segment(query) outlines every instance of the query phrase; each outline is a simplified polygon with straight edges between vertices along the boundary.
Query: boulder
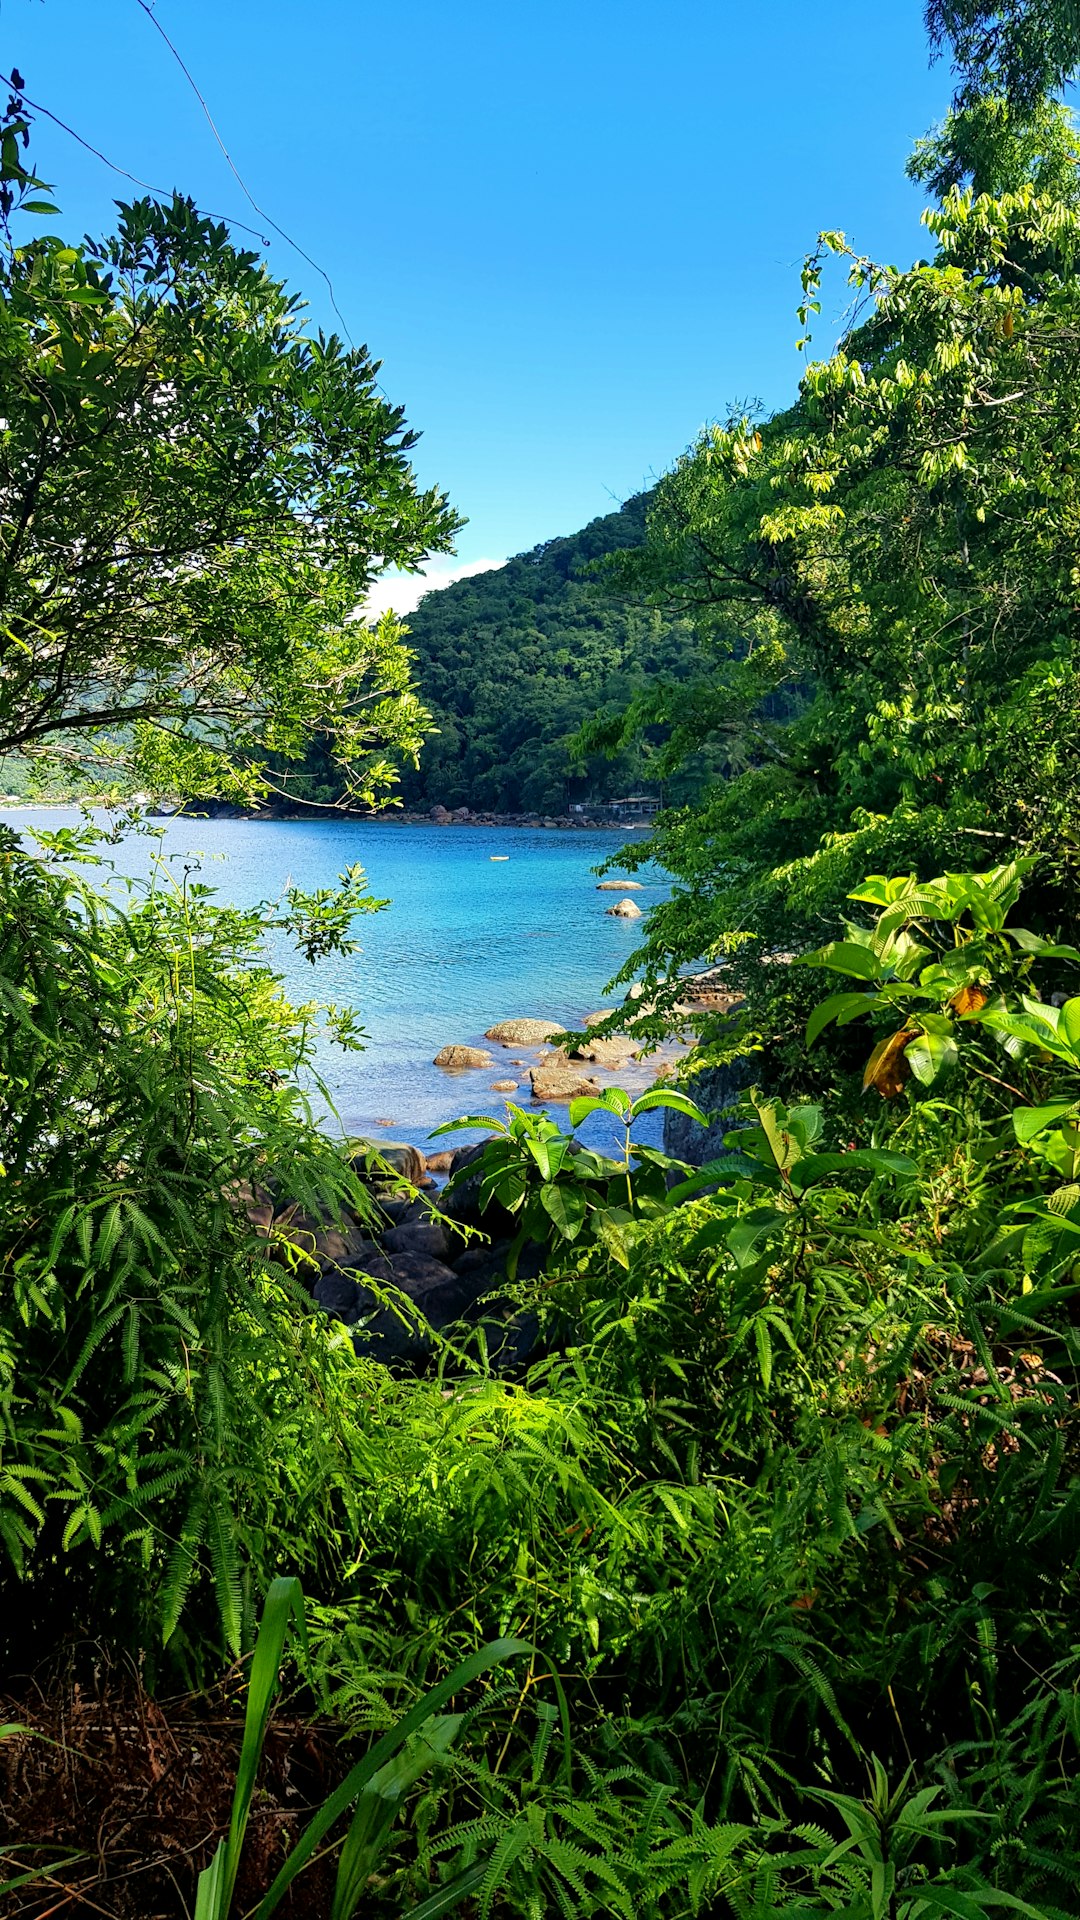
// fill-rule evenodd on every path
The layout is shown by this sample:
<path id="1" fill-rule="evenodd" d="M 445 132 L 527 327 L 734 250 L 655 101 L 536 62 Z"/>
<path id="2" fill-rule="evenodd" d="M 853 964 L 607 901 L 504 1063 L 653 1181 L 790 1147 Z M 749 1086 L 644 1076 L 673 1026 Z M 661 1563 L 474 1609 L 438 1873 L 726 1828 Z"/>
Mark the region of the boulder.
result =
<path id="1" fill-rule="evenodd" d="M 501 1021 L 486 1031 L 485 1038 L 505 1046 L 522 1045 L 529 1046 L 542 1044 L 547 1040 L 561 1036 L 567 1029 L 554 1022 L 537 1019 L 523 1018 Z"/>
<path id="2" fill-rule="evenodd" d="M 356 1254 L 349 1270 L 356 1279 L 361 1281 L 366 1277 L 381 1283 L 392 1282 L 394 1275 L 393 1267 L 390 1260 L 380 1247 L 373 1242 L 366 1242 Z"/>
<path id="3" fill-rule="evenodd" d="M 370 1244 L 359 1227 L 346 1230 L 328 1228 L 315 1235 L 312 1250 L 322 1271 L 326 1273 L 355 1264 L 358 1254 Z"/>
<path id="4" fill-rule="evenodd" d="M 431 1255 L 422 1252 L 401 1250 L 391 1258 L 393 1284 L 418 1304 L 428 1295 L 454 1283 L 455 1277 L 451 1268 L 444 1262 Z"/>
<path id="5" fill-rule="evenodd" d="M 498 1092 L 509 1092 L 517 1090 L 518 1082 L 512 1079 L 505 1079 L 491 1083 L 490 1090 Z"/>
<path id="6" fill-rule="evenodd" d="M 610 879 L 598 883 L 596 890 L 625 892 L 643 890 L 643 884 L 632 880 Z"/>
<path id="7" fill-rule="evenodd" d="M 666 1153 L 695 1167 L 704 1166 L 725 1152 L 725 1131 L 745 1123 L 738 1118 L 736 1111 L 740 1097 L 752 1080 L 754 1068 L 752 1060 L 743 1057 L 724 1065 L 711 1068 L 694 1077 L 687 1090 L 695 1101 L 709 1117 L 709 1126 L 704 1128 L 689 1117 L 670 1108 L 664 1112 L 663 1145 Z"/>
<path id="8" fill-rule="evenodd" d="M 595 1080 L 586 1078 L 576 1071 L 570 1063 L 556 1064 L 530 1069 L 531 1095 L 533 1100 L 543 1102 L 563 1102 L 586 1096 L 597 1095 L 602 1090 Z"/>
<path id="9" fill-rule="evenodd" d="M 634 1041 L 626 1036 L 613 1036 L 587 1041 L 573 1051 L 571 1059 L 588 1061 L 607 1069 L 617 1069 L 638 1056 Z"/>
<path id="10" fill-rule="evenodd" d="M 439 1209 L 447 1218 L 469 1226 L 480 1228 L 494 1238 L 512 1237 L 516 1230 L 516 1223 L 512 1215 L 493 1199 L 482 1212 L 480 1205 L 480 1177 L 477 1173 L 445 1190 L 439 1198 Z M 484 1151 L 484 1141 L 461 1149 L 454 1154 L 451 1169 L 454 1176 L 472 1167 Z"/>
<path id="11" fill-rule="evenodd" d="M 387 1177 L 383 1169 L 373 1163 L 372 1155 L 387 1163 L 391 1173 L 417 1186 L 426 1178 L 426 1161 L 422 1152 L 409 1143 L 383 1140 L 375 1142 L 360 1138 L 350 1142 L 350 1162 L 355 1172 L 370 1182 L 377 1182 Z"/>
<path id="12" fill-rule="evenodd" d="M 598 1010 L 586 1015 L 583 1024 L 587 1029 L 599 1025 L 608 1020 L 616 1008 Z"/>
<path id="13" fill-rule="evenodd" d="M 454 1155 L 452 1150 L 446 1150 L 425 1156 L 428 1173 L 445 1174 L 450 1171 Z"/>
<path id="14" fill-rule="evenodd" d="M 361 1290 L 352 1276 L 346 1273 L 332 1272 L 321 1276 L 313 1290 L 313 1300 L 323 1311 L 349 1325 L 353 1324 L 359 1319 L 362 1306 Z"/>
<path id="15" fill-rule="evenodd" d="M 400 1254 L 415 1254 L 441 1260 L 450 1250 L 450 1238 L 445 1226 L 438 1220 L 429 1217 L 426 1221 L 416 1220 L 391 1227 L 383 1234 L 383 1244 L 393 1261 Z"/>
<path id="16" fill-rule="evenodd" d="M 452 817 L 449 811 L 439 803 L 429 810 L 429 819 L 435 824 L 442 825 L 449 824 Z"/>
<path id="17" fill-rule="evenodd" d="M 486 1050 L 464 1045 L 449 1044 L 440 1049 L 434 1058 L 433 1065 L 450 1070 L 483 1069 L 492 1067 L 492 1058 Z"/>
<path id="18" fill-rule="evenodd" d="M 627 898 L 619 901 L 604 911 L 610 916 L 632 919 L 642 917 L 642 911 L 632 899 Z"/>
<path id="19" fill-rule="evenodd" d="M 378 1223 L 373 1231 L 379 1232 L 390 1226 L 397 1226 L 407 1222 L 425 1221 L 431 1218 L 431 1203 L 418 1197 L 413 1198 L 405 1194 L 389 1194 L 380 1197 L 376 1203 Z"/>

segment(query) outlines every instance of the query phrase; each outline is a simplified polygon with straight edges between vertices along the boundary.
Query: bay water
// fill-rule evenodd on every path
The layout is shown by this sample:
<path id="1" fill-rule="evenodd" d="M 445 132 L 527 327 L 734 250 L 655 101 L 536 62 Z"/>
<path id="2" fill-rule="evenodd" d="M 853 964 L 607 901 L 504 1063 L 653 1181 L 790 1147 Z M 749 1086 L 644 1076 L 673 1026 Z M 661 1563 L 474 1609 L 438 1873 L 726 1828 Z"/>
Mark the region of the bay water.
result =
<path id="1" fill-rule="evenodd" d="M 604 1004 L 604 989 L 638 944 L 642 922 L 615 918 L 606 911 L 620 894 L 597 890 L 596 866 L 641 832 L 425 825 L 319 817 L 301 821 L 179 818 L 151 822 L 154 834 L 133 833 L 105 852 L 119 874 L 148 876 L 154 857 L 170 860 L 176 873 L 193 866 L 221 903 L 245 907 L 277 897 L 290 883 L 309 891 L 332 885 L 345 866 L 362 865 L 373 897 L 389 900 L 386 909 L 356 921 L 361 951 L 309 965 L 283 936 L 271 936 L 268 955 L 293 1001 L 328 1001 L 355 1008 L 367 1037 L 360 1055 L 324 1046 L 318 1062 L 348 1132 L 433 1146 L 465 1144 L 479 1132 L 430 1143 L 431 1129 L 462 1114 L 501 1114 L 506 1098 L 530 1105 L 527 1071 L 537 1051 L 485 1043 L 484 1030 L 507 1017 L 547 1018 L 571 1029 Z M 433 1065 L 434 1054 L 448 1043 L 488 1046 L 495 1064 L 489 1069 L 451 1074 Z M 76 808 L 6 809 L 0 816 L 19 833 L 81 823 Z M 583 1064 L 582 1073 L 639 1091 L 655 1077 L 655 1059 L 608 1075 Z M 634 876 L 644 887 L 635 899 L 644 910 L 668 893 L 664 874 L 648 867 Z M 658 1140 L 660 1115 L 650 1113 L 634 1131 L 645 1142 Z M 494 1093 L 491 1081 L 518 1078 L 517 1094 Z M 566 1125 L 566 1108 L 553 1108 L 553 1117 Z"/>

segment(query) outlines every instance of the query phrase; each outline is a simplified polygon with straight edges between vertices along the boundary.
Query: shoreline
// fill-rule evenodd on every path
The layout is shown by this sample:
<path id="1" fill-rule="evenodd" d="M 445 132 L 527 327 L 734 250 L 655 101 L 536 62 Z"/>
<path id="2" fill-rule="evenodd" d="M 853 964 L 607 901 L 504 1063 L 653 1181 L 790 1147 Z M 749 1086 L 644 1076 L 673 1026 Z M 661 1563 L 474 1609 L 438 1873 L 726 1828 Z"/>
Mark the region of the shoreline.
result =
<path id="1" fill-rule="evenodd" d="M 105 796 L 25 798 L 0 795 L 0 810 L 6 813 L 88 808 L 102 810 L 117 807 L 143 807 L 147 819 L 240 820 L 270 824 L 295 823 L 309 820 L 344 821 L 383 825 L 494 828 L 515 828 L 544 831 L 631 832 L 651 829 L 655 816 L 643 819 L 601 819 L 591 815 L 556 815 L 475 812 L 466 808 L 451 810 L 436 808 L 425 811 L 398 809 L 366 811 L 311 804 L 301 808 L 249 809 L 208 800 L 185 807 L 154 804 L 133 797 L 112 802 Z"/>

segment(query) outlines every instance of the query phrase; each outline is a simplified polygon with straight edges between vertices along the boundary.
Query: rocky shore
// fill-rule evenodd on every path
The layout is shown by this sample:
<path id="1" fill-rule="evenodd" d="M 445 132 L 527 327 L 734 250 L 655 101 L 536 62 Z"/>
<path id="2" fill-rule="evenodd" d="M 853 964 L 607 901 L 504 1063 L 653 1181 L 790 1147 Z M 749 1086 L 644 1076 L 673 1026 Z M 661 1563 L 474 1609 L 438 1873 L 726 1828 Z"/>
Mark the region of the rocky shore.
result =
<path id="1" fill-rule="evenodd" d="M 482 1143 L 429 1157 L 405 1142 L 353 1141 L 352 1163 L 366 1191 L 366 1204 L 342 1222 L 316 1219 L 265 1191 L 244 1195 L 247 1214 L 258 1235 L 269 1242 L 270 1257 L 290 1270 L 316 1307 L 351 1331 L 356 1351 L 383 1361 L 419 1365 L 433 1349 L 433 1335 L 453 1322 L 483 1323 L 490 1353 L 499 1365 L 511 1365 L 526 1357 L 535 1339 L 535 1323 L 497 1296 L 507 1284 L 506 1261 L 516 1224 L 499 1206 L 480 1209 L 479 1182 L 467 1180 L 439 1191 L 432 1171 L 445 1175 L 467 1169 L 483 1150 Z M 541 1248 L 528 1245 L 517 1267 L 522 1278 L 538 1274 Z"/>
<path id="2" fill-rule="evenodd" d="M 314 1218 L 268 1190 L 243 1195 L 254 1230 L 270 1243 L 271 1257 L 289 1267 L 316 1307 L 351 1331 L 356 1351 L 387 1361 L 417 1366 L 429 1355 L 436 1334 L 454 1322 L 482 1327 L 494 1365 L 514 1366 L 529 1356 L 536 1342 L 536 1321 L 507 1298 L 507 1259 L 516 1231 L 516 1220 L 497 1204 L 480 1209 L 480 1180 L 467 1176 L 484 1143 L 430 1154 L 405 1141 L 358 1139 L 352 1142 L 352 1164 L 363 1185 L 367 1202 L 343 1222 Z M 578 1036 L 550 1021 L 525 1018 L 496 1021 L 483 1036 L 515 1075 L 489 1084 L 541 1106 L 601 1092 L 604 1085 L 645 1086 L 669 1075 L 683 1046 L 675 1041 L 646 1059 L 632 1035 L 592 1031 L 609 1023 L 613 1009 L 601 1009 L 588 1016 Z M 665 1148 L 676 1157 L 699 1165 L 723 1149 L 721 1111 L 737 1097 L 741 1075 L 720 1075 L 718 1085 L 695 1083 L 695 1096 L 719 1118 L 706 1135 L 673 1113 L 665 1115 Z M 449 1042 L 434 1060 L 453 1080 L 506 1072 L 489 1049 Z M 733 1001 L 716 969 L 688 979 L 682 1012 Z M 520 1250 L 515 1272 L 522 1280 L 538 1275 L 543 1249 L 529 1242 Z"/>
<path id="3" fill-rule="evenodd" d="M 276 821 L 321 818 L 338 820 L 345 818 L 390 824 L 450 827 L 515 827 L 548 830 L 618 831 L 647 829 L 651 822 L 641 819 L 625 820 L 582 813 L 565 813 L 554 816 L 537 812 L 499 813 L 461 807 L 451 810 L 438 804 L 424 811 L 390 807 L 379 809 L 346 809 L 329 805 L 307 804 L 301 807 L 284 802 L 262 807 L 243 807 L 227 802 L 200 800 L 193 813 L 216 819 L 246 819 Z M 167 818 L 180 809 L 165 803 L 149 806 L 150 817 Z"/>

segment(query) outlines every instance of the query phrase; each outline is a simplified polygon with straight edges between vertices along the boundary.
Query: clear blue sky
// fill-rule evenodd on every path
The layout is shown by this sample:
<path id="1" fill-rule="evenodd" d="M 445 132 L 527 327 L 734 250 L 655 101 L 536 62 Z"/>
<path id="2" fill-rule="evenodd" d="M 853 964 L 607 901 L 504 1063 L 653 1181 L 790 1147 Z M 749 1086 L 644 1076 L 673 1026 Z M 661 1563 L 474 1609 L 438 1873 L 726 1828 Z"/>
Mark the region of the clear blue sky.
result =
<path id="1" fill-rule="evenodd" d="M 156 13 L 185 58 L 253 195 L 329 272 L 351 332 L 384 360 L 383 385 L 424 434 L 416 459 L 423 478 L 441 483 L 470 522 L 459 540 L 460 560 L 497 559 L 580 525 L 656 476 L 731 399 L 755 394 L 775 408 L 795 393 L 798 266 L 821 226 L 842 226 L 865 252 L 905 263 L 924 251 L 919 196 L 902 174 L 911 142 L 945 111 L 951 83 L 946 66 L 928 67 L 920 0 L 674 0 L 532 0 L 532 4 L 419 0 L 157 0 Z M 126 168 L 159 185 L 179 185 L 207 207 L 258 223 L 228 171 L 183 74 L 134 0 L 0 0 L 0 52 L 22 70 L 29 92 Z M 101 231 L 124 184 L 62 134 L 44 127 L 35 152 L 71 226 Z M 306 294 L 319 321 L 334 323 L 323 282 L 276 239 L 269 259 Z M 820 329 L 823 347 L 835 330 L 840 298 Z"/>

